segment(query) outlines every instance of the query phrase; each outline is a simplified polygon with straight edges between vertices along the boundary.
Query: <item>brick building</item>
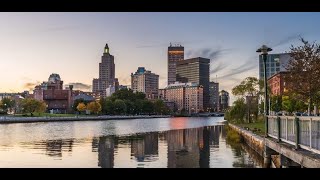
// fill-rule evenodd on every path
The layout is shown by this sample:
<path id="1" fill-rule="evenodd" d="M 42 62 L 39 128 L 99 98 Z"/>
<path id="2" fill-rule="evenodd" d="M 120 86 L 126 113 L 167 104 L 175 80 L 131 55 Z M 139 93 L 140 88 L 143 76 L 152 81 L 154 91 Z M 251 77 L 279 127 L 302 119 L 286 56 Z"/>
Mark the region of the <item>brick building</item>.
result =
<path id="1" fill-rule="evenodd" d="M 40 100 L 45 102 L 47 105 L 47 110 L 52 110 L 57 113 L 66 113 L 71 111 L 71 109 L 73 101 L 72 85 L 67 89 L 63 89 L 63 82 L 60 77 L 59 74 L 51 74 L 47 82 L 43 82 L 43 83 L 35 87 L 34 92 L 34 99 Z"/>

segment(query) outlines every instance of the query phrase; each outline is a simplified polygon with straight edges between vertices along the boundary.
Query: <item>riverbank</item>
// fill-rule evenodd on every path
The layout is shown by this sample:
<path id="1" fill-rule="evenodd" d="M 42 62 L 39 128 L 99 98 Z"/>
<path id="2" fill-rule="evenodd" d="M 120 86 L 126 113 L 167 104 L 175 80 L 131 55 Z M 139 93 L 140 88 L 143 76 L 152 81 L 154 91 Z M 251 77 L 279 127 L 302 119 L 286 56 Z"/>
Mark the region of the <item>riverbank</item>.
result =
<path id="1" fill-rule="evenodd" d="M 138 119 L 157 118 L 168 118 L 172 116 L 168 115 L 155 115 L 147 116 L 149 115 L 133 116 L 76 116 L 76 115 L 73 117 L 52 117 L 48 116 L 42 117 L 20 117 L 4 116 L 0 116 L 0 124 L 15 123 L 25 123 L 44 122 L 53 122 L 72 121 L 93 121 L 110 120 L 114 120 L 133 119 Z"/>
<path id="2" fill-rule="evenodd" d="M 265 138 L 261 136 L 254 133 L 250 131 L 248 131 L 236 125 L 230 123 L 228 124 L 230 128 L 238 133 L 246 144 L 260 155 L 263 156 L 264 148 L 264 143 L 265 145 L 264 139 Z"/>

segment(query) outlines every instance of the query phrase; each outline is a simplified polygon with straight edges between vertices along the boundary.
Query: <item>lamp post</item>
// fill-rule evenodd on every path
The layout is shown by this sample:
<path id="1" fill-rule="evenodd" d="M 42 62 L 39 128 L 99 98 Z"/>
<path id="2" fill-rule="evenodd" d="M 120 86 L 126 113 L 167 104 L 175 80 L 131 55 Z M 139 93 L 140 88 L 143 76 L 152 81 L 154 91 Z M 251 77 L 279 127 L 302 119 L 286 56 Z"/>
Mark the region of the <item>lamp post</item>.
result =
<path id="1" fill-rule="evenodd" d="M 261 54 L 263 59 L 264 77 L 264 110 L 265 128 L 265 135 L 267 138 L 268 134 L 268 117 L 267 117 L 269 113 L 268 110 L 268 105 L 267 100 L 268 102 L 267 84 L 267 80 L 266 65 L 267 56 L 268 52 L 272 51 L 273 50 L 265 45 L 261 45 L 263 46 L 256 51 L 257 52 Z"/>

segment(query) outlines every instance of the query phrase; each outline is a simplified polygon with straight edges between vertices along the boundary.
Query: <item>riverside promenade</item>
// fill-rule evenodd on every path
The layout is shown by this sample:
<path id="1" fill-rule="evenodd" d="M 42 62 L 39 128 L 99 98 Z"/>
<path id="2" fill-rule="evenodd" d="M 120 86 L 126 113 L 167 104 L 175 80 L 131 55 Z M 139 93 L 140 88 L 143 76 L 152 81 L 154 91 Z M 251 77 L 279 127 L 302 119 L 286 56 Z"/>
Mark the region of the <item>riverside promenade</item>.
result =
<path id="1" fill-rule="evenodd" d="M 49 122 L 78 121 L 93 121 L 110 120 L 114 120 L 133 119 L 139 119 L 158 118 L 165 118 L 172 117 L 169 115 L 147 115 L 127 116 L 79 116 L 75 115 L 74 117 L 52 117 L 48 116 L 40 117 L 24 117 L 4 116 L 0 116 L 0 124 L 13 123 L 24 123 L 43 122 Z"/>

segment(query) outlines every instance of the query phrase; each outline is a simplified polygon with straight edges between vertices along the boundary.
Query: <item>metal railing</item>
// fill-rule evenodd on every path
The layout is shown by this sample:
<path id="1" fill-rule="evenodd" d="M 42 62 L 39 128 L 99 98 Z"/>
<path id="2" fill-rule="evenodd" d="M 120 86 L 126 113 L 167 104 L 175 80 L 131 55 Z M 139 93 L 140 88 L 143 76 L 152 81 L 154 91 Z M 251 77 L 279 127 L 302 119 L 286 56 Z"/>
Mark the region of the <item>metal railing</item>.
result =
<path id="1" fill-rule="evenodd" d="M 296 146 L 296 148 L 300 148 L 304 149 L 320 154 L 320 117 L 305 117 L 283 116 L 268 116 L 268 128 L 267 130 L 268 136 L 275 138 L 279 141 L 282 141 Z"/>

